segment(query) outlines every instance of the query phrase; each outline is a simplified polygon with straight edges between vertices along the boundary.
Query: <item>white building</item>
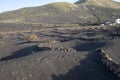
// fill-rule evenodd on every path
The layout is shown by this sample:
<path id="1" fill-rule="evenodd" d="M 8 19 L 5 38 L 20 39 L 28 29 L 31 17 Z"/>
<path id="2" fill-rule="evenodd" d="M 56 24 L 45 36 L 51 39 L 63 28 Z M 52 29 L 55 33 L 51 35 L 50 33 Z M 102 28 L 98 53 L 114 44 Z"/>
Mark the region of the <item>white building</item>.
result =
<path id="1" fill-rule="evenodd" d="M 115 23 L 116 21 L 116 24 L 120 24 L 120 19 L 116 19 Z"/>

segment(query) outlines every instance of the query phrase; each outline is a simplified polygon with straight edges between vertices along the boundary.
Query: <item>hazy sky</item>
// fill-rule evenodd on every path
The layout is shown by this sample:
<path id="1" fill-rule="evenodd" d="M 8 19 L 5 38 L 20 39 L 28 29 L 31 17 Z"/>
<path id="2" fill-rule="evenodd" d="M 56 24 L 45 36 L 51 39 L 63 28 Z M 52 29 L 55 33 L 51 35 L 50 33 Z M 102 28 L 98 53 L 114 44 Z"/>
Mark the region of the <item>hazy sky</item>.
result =
<path id="1" fill-rule="evenodd" d="M 72 3 L 77 1 L 79 0 L 1 0 L 0 3 L 0 12 L 12 10 L 18 9 L 24 7 L 37 6 L 43 5 L 46 4 L 53 2 L 65 2 L 63 1 L 68 2 L 72 2 Z M 120 2 L 120 0 L 115 0 L 118 1 Z"/>

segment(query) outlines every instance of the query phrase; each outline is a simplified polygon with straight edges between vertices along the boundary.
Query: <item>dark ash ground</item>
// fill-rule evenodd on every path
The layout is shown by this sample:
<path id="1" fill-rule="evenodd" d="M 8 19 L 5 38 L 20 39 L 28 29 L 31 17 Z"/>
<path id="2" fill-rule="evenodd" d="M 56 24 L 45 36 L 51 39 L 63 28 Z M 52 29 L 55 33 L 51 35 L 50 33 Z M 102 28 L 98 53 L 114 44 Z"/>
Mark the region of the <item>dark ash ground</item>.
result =
<path id="1" fill-rule="evenodd" d="M 8 26 L 6 29 L 4 26 L 4 30 L 1 30 L 0 45 L 0 80 L 120 80 L 113 72 L 109 71 L 106 67 L 101 61 L 100 49 L 103 47 L 108 46 L 108 45 L 110 41 L 119 40 L 119 28 L 105 29 L 97 29 L 97 26 L 93 29 L 85 28 L 87 29 L 79 28 L 62 28 L 64 27 L 58 28 L 43 28 L 39 31 L 38 31 L 36 26 L 34 29 L 30 28 L 29 30 L 25 29 L 23 30 L 25 31 L 18 32 L 16 31 L 22 30 L 19 26 L 15 31 L 11 32 L 12 30 L 8 31 Z M 36 34 L 39 38 L 40 39 L 36 42 L 30 42 L 24 37 L 27 35 L 32 34 L 32 33 Z M 47 46 L 55 46 L 58 48 L 56 49 L 50 49 L 46 48 L 42 49 L 42 48 L 37 46 L 44 43 Z M 73 50 L 68 50 L 71 49 Z"/>

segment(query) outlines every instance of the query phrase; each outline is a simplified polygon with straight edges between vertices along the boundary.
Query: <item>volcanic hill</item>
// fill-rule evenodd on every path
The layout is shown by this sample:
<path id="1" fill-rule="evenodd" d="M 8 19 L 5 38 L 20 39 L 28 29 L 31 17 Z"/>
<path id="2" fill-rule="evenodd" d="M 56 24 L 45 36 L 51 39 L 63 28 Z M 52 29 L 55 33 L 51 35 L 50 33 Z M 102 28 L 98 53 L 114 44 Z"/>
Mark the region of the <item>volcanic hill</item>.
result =
<path id="1" fill-rule="evenodd" d="M 73 4 L 74 3 L 63 2 L 59 2 L 47 4 L 42 6 L 34 7 L 30 7 L 24 8 L 17 10 L 12 11 L 4 12 L 0 14 L 0 22 L 3 23 L 53 23 L 51 24 L 60 23 L 69 23 L 82 24 L 86 23 L 93 24 L 99 23 L 107 21 L 115 21 L 116 18 L 119 18 L 120 14 L 120 3 L 110 0 L 81 0 L 77 2 Z"/>

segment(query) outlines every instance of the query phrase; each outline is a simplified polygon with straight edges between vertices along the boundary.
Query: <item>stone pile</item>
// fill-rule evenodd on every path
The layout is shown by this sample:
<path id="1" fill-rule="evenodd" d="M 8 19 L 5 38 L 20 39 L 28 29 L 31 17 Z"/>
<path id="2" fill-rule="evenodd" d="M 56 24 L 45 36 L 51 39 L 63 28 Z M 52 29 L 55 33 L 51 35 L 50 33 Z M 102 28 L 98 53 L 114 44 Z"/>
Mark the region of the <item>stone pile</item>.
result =
<path id="1" fill-rule="evenodd" d="M 51 42 L 43 43 L 39 44 L 38 47 L 40 50 L 45 50 L 46 49 L 50 50 L 59 51 L 72 52 L 76 52 L 76 50 L 72 48 L 68 47 L 63 47 L 65 46 L 58 41 L 49 41 Z"/>

